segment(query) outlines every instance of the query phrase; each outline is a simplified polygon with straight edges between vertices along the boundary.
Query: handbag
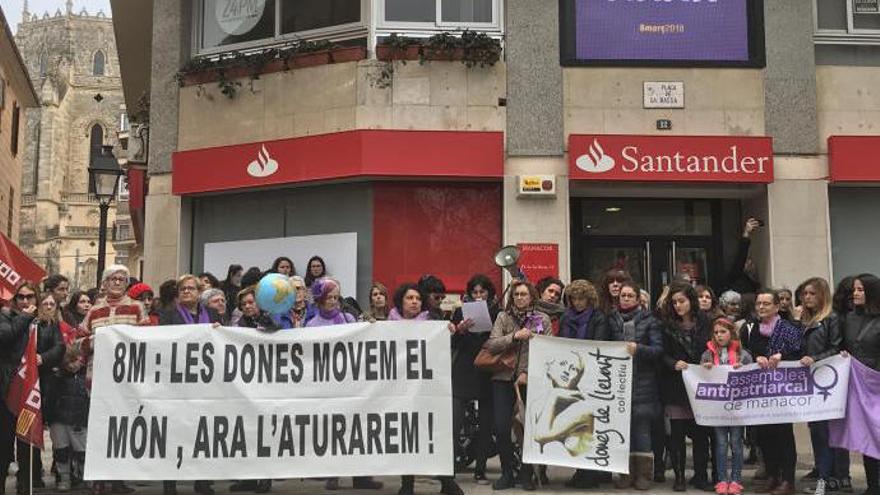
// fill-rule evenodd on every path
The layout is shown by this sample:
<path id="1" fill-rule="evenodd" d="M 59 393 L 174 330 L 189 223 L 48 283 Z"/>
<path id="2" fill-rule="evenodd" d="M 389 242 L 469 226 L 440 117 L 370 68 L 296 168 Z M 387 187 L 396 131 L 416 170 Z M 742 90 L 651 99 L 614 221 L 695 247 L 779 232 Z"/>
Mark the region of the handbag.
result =
<path id="1" fill-rule="evenodd" d="M 495 374 L 496 373 L 511 373 L 515 370 L 518 363 L 519 349 L 519 344 L 510 347 L 503 352 L 498 354 L 494 354 L 489 351 L 487 345 L 487 341 L 481 348 L 474 361 L 474 366 L 478 369 Z"/>

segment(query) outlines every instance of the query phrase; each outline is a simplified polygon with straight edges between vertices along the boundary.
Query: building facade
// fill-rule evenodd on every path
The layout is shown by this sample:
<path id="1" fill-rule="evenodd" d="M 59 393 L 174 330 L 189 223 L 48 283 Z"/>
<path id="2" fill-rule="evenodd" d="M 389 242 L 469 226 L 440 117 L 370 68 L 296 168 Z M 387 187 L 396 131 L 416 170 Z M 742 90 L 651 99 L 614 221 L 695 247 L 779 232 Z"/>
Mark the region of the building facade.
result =
<path id="1" fill-rule="evenodd" d="M 21 247 L 49 272 L 65 274 L 74 287 L 86 288 L 95 286 L 99 233 L 99 208 L 97 200 L 90 194 L 88 169 L 91 158 L 100 152 L 101 146 L 118 144 L 117 133 L 127 129 L 127 125 L 112 20 L 102 12 L 89 14 L 84 8 L 76 12 L 72 1 L 67 1 L 63 10 L 39 15 L 28 12 L 26 7 L 16 34 L 17 41 L 41 101 L 40 107 L 28 112 L 23 130 L 30 138 L 30 145 L 23 150 Z M 124 183 L 118 200 L 110 210 L 107 255 L 108 263 L 132 264 L 128 251 L 135 243 L 131 232 Z"/>
<path id="2" fill-rule="evenodd" d="M 499 277 L 491 256 L 503 244 L 520 244 L 530 268 L 566 279 L 585 277 L 595 280 L 611 268 L 624 268 L 653 293 L 678 274 L 722 288 L 731 270 L 744 219 L 756 216 L 764 225 L 753 236 L 750 255 L 764 284 L 793 287 L 811 275 L 837 279 L 854 272 L 880 271 L 876 256 L 868 255 L 877 231 L 868 227 L 880 193 L 870 185 L 880 180 L 873 136 L 880 134 L 880 94 L 870 87 L 880 65 L 880 26 L 845 0 L 813 2 L 800 0 L 717 2 L 607 2 L 603 0 L 497 0 L 402 3 L 391 0 L 355 0 L 288 12 L 284 3 L 254 2 L 254 10 L 230 17 L 220 1 L 152 1 L 149 32 L 120 44 L 124 75 L 129 62 L 133 87 L 149 87 L 151 132 L 145 230 L 145 278 L 154 283 L 185 271 L 224 271 L 227 263 L 238 261 L 266 266 L 274 256 L 292 256 L 301 272 L 309 255 L 327 252 L 344 264 L 345 252 L 356 253 L 356 264 L 327 268 L 353 276 L 356 287 L 344 291 L 363 300 L 372 279 L 392 286 L 425 273 L 440 275 L 455 292 L 473 272 L 484 271 Z M 392 33 L 424 38 L 443 32 L 461 35 L 463 28 L 503 40 L 503 58 L 495 64 L 470 66 L 457 60 L 387 61 L 380 54 Z M 286 44 L 297 37 L 364 47 L 366 59 L 346 62 L 331 57 L 319 66 L 261 65 L 213 76 L 210 61 L 224 54 Z M 137 16 L 117 1 L 113 4 L 118 34 L 134 26 Z M 132 53 L 149 38 L 152 62 L 146 71 Z M 335 234 L 348 234 L 353 251 L 335 251 Z"/>
<path id="3" fill-rule="evenodd" d="M 2 41 L 0 45 L 0 213 L 0 232 L 14 242 L 18 242 L 20 227 L 21 184 L 23 151 L 28 145 L 27 136 L 24 130 L 26 110 L 37 106 L 38 102 L 25 65 L 4 14 L 0 9 L 0 37 Z"/>

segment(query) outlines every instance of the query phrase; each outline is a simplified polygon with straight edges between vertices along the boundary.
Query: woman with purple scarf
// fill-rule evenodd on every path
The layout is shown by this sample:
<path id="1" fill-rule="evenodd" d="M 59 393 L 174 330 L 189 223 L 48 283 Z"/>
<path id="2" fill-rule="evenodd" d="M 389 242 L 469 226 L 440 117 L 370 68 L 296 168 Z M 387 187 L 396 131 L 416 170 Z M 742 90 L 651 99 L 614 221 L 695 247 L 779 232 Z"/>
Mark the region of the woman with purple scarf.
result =
<path id="1" fill-rule="evenodd" d="M 342 311 L 340 306 L 341 290 L 339 282 L 329 277 L 315 279 L 310 288 L 317 311 L 317 314 L 306 323 L 307 328 L 337 325 L 356 322 L 355 317 Z M 353 489 L 368 489 L 377 490 L 382 488 L 383 484 L 368 477 L 353 477 Z M 330 490 L 339 490 L 339 479 L 334 477 L 326 480 L 325 489 Z"/>
<path id="2" fill-rule="evenodd" d="M 782 361 L 800 360 L 802 356 L 803 330 L 780 316 L 780 298 L 778 292 L 772 289 L 761 289 L 756 293 L 755 308 L 758 319 L 748 319 L 740 329 L 740 339 L 744 346 L 754 357 L 757 364 L 762 368 L 774 368 Z M 756 437 L 764 457 L 767 476 L 767 483 L 754 492 L 775 495 L 792 495 L 795 490 L 795 471 L 797 458 L 793 425 L 789 423 L 756 426 Z"/>
<path id="3" fill-rule="evenodd" d="M 395 291 L 393 299 L 395 307 L 389 312 L 388 321 L 428 321 L 432 319 L 428 310 L 422 310 L 424 297 L 418 285 L 414 283 L 404 283 Z M 453 476 L 441 476 L 437 478 L 441 483 L 440 493 L 446 495 L 463 495 L 463 491 L 455 481 Z M 397 495 L 413 495 L 415 477 L 411 475 L 402 475 L 401 480 L 401 486 Z"/>
<path id="4" fill-rule="evenodd" d="M 605 315 L 598 307 L 598 294 L 593 284 L 586 280 L 581 279 L 572 281 L 565 290 L 563 299 L 566 305 L 566 309 L 560 320 L 558 336 L 568 338 L 583 340 L 597 340 L 604 341 L 611 340 L 610 329 Z M 569 487 L 582 489 L 597 487 L 599 483 L 597 472 L 588 470 L 578 469 L 565 485 Z"/>
<path id="5" fill-rule="evenodd" d="M 487 343 L 488 352 L 498 355 L 515 348 L 517 359 L 516 368 L 511 372 L 499 372 L 492 375 L 493 398 L 498 448 L 502 466 L 502 475 L 493 485 L 494 490 L 512 489 L 516 483 L 513 476 L 515 458 L 510 435 L 516 397 L 515 385 L 520 387 L 522 399 L 526 401 L 526 393 L 529 341 L 535 333 L 549 335 L 552 330 L 550 319 L 546 314 L 536 311 L 537 289 L 527 281 L 515 280 L 510 284 L 505 310 L 498 315 Z M 523 490 L 530 491 L 536 490 L 532 477 L 533 470 L 531 465 L 522 464 L 519 482 Z"/>
<path id="6" fill-rule="evenodd" d="M 159 325 L 211 324 L 220 325 L 220 315 L 213 309 L 199 303 L 200 290 L 199 289 L 200 283 L 198 278 L 191 274 L 184 274 L 177 281 L 178 300 L 177 304 L 159 312 Z M 195 481 L 194 486 L 194 492 L 203 495 L 211 495 L 215 493 L 212 487 L 212 481 Z M 175 495 L 177 491 L 175 481 L 164 481 L 163 491 L 164 495 Z"/>

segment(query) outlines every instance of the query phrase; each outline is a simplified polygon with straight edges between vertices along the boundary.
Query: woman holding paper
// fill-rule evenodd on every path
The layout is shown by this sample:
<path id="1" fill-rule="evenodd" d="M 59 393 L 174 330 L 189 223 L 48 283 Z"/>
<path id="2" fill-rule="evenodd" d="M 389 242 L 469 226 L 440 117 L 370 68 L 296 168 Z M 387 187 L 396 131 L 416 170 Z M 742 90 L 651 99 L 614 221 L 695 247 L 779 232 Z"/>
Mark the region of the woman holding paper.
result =
<path id="1" fill-rule="evenodd" d="M 777 291 L 770 289 L 761 289 L 756 293 L 755 307 L 757 318 L 748 318 L 740 329 L 742 344 L 752 355 L 759 366 L 763 368 L 775 368 L 782 360 L 798 360 L 802 357 L 801 350 L 803 341 L 801 329 L 779 315 L 780 307 L 780 299 Z M 790 495 L 794 493 L 795 487 L 796 448 L 792 423 L 755 426 L 756 439 L 764 456 L 768 479 L 766 485 L 758 490 L 757 493 L 769 493 L 773 495 Z"/>
<path id="2" fill-rule="evenodd" d="M 630 475 L 620 477 L 616 485 L 619 489 L 632 486 L 639 490 L 650 489 L 653 472 L 653 461 L 651 427 L 653 421 L 662 416 L 662 411 L 658 389 L 656 369 L 663 352 L 662 324 L 651 312 L 642 308 L 639 302 L 640 289 L 636 283 L 624 281 L 620 289 L 618 307 L 609 315 L 609 326 L 614 340 L 626 342 L 628 353 L 633 357 L 634 369 L 632 391 L 632 401 Z M 663 462 L 662 458 L 655 461 Z"/>
<path id="3" fill-rule="evenodd" d="M 487 344 L 488 351 L 496 356 L 510 351 L 517 355 L 516 368 L 510 372 L 499 372 L 492 375 L 493 398 L 495 413 L 495 430 L 498 434 L 497 442 L 502 465 L 502 475 L 493 485 L 493 489 L 498 490 L 513 488 L 515 484 L 513 476 L 514 462 L 514 453 L 510 435 L 516 397 L 514 386 L 520 387 L 524 402 L 527 378 L 529 339 L 536 334 L 549 334 L 551 330 L 550 319 L 546 314 L 536 311 L 535 305 L 538 298 L 537 291 L 533 285 L 525 281 L 515 280 L 511 284 L 505 310 L 498 315 Z M 529 491 L 535 490 L 532 466 L 523 463 L 520 470 L 520 482 L 523 489 Z"/>
<path id="4" fill-rule="evenodd" d="M 862 364 L 876 371 L 880 371 L 880 279 L 872 274 L 860 274 L 852 280 L 852 302 L 853 310 L 847 314 L 843 325 L 844 349 Z M 863 454 L 863 462 L 866 475 L 867 488 L 863 495 L 880 495 L 880 460 Z M 850 373 L 856 373 L 855 368 Z"/>
<path id="5" fill-rule="evenodd" d="M 662 360 L 665 377 L 660 383 L 666 416 L 670 419 L 671 429 L 670 449 L 675 477 L 673 491 L 682 491 L 686 490 L 685 477 L 685 436 L 691 436 L 694 471 L 693 485 L 700 490 L 713 490 L 707 472 L 709 460 L 709 446 L 708 429 L 696 424 L 681 374 L 690 365 L 698 365 L 710 337 L 711 323 L 705 313 L 699 310 L 698 296 L 694 288 L 686 281 L 675 281 L 669 287 L 668 294 L 661 309 L 664 321 L 663 336 L 664 351 Z"/>

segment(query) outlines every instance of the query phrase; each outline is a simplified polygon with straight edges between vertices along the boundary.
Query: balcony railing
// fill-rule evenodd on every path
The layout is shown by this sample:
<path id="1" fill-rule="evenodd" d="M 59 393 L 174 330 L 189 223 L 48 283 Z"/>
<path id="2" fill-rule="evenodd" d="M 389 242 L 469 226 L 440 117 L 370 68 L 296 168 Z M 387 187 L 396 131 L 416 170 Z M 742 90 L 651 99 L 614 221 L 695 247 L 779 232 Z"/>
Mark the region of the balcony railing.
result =
<path id="1" fill-rule="evenodd" d="M 92 203 L 97 204 L 98 200 L 95 196 L 88 193 L 62 193 L 61 198 L 62 203 L 73 203 L 90 204 Z"/>
<path id="2" fill-rule="evenodd" d="M 97 238 L 99 235 L 99 227 L 71 226 L 66 226 L 65 231 L 66 235 L 70 237 L 87 238 Z"/>

